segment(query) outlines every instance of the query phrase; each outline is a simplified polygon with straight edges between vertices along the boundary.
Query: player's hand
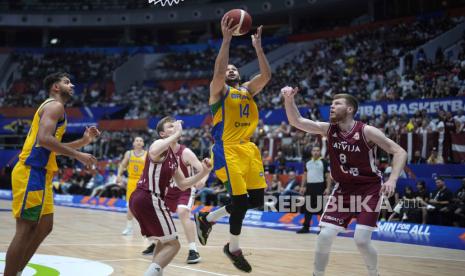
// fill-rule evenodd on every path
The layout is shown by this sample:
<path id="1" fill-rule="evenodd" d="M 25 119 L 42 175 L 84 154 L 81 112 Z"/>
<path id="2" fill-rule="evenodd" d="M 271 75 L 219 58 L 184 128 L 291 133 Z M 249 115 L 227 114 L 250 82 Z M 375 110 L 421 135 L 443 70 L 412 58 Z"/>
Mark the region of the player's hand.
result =
<path id="1" fill-rule="evenodd" d="M 323 193 L 323 195 L 327 196 L 331 194 L 331 190 L 332 189 L 326 188 Z"/>
<path id="2" fill-rule="evenodd" d="M 212 169 L 212 164 L 210 159 L 208 158 L 204 158 L 202 161 L 202 167 L 204 171 L 206 171 L 210 172 Z"/>
<path id="3" fill-rule="evenodd" d="M 86 129 L 83 135 L 83 139 L 87 142 L 85 143 L 90 143 L 94 141 L 95 138 L 99 137 L 101 133 L 100 132 L 97 128 L 96 126 L 89 126 L 91 127 L 86 127 Z"/>
<path id="4" fill-rule="evenodd" d="M 388 198 L 389 198 L 394 195 L 396 186 L 396 182 L 395 181 L 387 180 L 387 181 L 383 183 L 381 189 L 380 193 L 383 195 L 383 194 Z"/>
<path id="5" fill-rule="evenodd" d="M 181 120 L 177 120 L 177 121 L 173 123 L 175 133 L 174 134 L 177 138 L 181 137 L 183 128 L 182 129 L 182 125 L 183 121 Z"/>
<path id="6" fill-rule="evenodd" d="M 251 36 L 252 40 L 252 44 L 255 49 L 258 49 L 262 47 L 261 41 L 261 37 L 263 25 L 262 25 L 257 28 L 257 33 L 252 35 Z"/>
<path id="7" fill-rule="evenodd" d="M 117 176 L 116 180 L 116 184 L 119 185 L 123 184 L 122 183 L 122 177 L 121 176 Z"/>
<path id="8" fill-rule="evenodd" d="M 234 27 L 232 24 L 233 24 L 233 19 L 225 16 L 225 17 L 222 18 L 221 25 L 222 34 L 224 39 L 231 39 L 235 30 L 239 27 L 237 23 Z"/>
<path id="9" fill-rule="evenodd" d="M 78 153 L 76 156 L 76 159 L 86 166 L 90 167 L 91 166 L 96 164 L 97 163 L 97 159 L 92 155 L 87 153 L 79 152 Z"/>
<path id="10" fill-rule="evenodd" d="M 286 86 L 281 89 L 281 92 L 285 100 L 293 98 L 298 91 L 299 91 L 298 87 L 293 88 L 289 86 Z"/>

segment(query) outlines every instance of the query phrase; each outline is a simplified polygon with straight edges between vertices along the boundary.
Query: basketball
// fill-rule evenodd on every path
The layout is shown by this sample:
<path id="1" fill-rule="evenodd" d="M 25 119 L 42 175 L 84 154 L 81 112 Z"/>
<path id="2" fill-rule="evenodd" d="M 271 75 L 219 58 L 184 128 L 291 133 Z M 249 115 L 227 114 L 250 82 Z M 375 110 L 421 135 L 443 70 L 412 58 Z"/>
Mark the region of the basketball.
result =
<path id="1" fill-rule="evenodd" d="M 252 25 L 252 19 L 249 13 L 248 14 L 245 10 L 239 9 L 234 9 L 225 13 L 224 17 L 228 17 L 233 19 L 233 23 L 232 25 L 234 26 L 239 24 L 239 26 L 235 32 L 233 34 L 234 36 L 238 36 L 243 35 L 248 33 Z"/>

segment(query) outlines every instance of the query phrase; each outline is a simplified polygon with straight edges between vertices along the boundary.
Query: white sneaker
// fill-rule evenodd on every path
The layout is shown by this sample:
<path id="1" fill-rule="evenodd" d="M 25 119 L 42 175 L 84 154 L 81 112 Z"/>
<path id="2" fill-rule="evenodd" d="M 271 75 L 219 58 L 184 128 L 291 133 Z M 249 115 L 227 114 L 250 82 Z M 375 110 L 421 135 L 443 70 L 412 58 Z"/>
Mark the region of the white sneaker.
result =
<path id="1" fill-rule="evenodd" d="M 407 214 L 405 213 L 404 212 L 402 219 L 403 220 L 407 220 L 408 218 Z"/>
<path id="2" fill-rule="evenodd" d="M 121 234 L 125 236 L 132 235 L 133 233 L 133 228 L 131 227 L 126 227 L 122 232 Z"/>
<path id="3" fill-rule="evenodd" d="M 430 204 L 429 203 L 426 207 L 426 209 L 431 210 L 437 209 L 436 208 L 436 207 Z"/>

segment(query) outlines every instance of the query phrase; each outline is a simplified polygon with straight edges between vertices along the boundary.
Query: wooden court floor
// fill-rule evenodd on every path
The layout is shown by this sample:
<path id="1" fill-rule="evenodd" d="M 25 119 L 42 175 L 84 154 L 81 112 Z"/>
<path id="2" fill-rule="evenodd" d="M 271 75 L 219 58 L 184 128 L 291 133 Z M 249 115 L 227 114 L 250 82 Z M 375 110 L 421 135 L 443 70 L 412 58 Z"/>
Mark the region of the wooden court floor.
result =
<path id="1" fill-rule="evenodd" d="M 218 224 L 214 226 L 207 246 L 198 245 L 202 260 L 200 264 L 190 265 L 185 264 L 188 249 L 180 223 L 176 219 L 175 223 L 180 234 L 181 250 L 164 272 L 165 276 L 178 275 L 283 275 L 311 275 L 314 249 L 316 238 L 314 234 L 299 235 L 292 232 L 248 227 L 243 227 L 241 242 L 243 250 L 253 268 L 252 274 L 238 272 L 221 251 L 228 237 L 228 225 Z M 142 256 L 141 252 L 149 243 L 141 237 L 137 225 L 133 236 L 126 237 L 119 234 L 125 225 L 125 215 L 121 213 L 56 206 L 54 231 L 39 248 L 38 254 L 56 255 L 94 260 L 104 263 L 112 267 L 114 271 L 112 275 L 143 275 L 152 257 Z M 380 272 L 382 276 L 417 275 L 449 275 L 454 276 L 465 275 L 465 251 L 386 242 L 374 241 L 379 253 Z M 362 259 L 351 238 L 338 237 L 335 242 L 326 275 L 366 275 Z M 1 211 L 0 216 L 0 252 L 5 252 L 14 233 L 14 222 L 10 212 Z M 10 208 L 11 201 L 0 200 L 0 209 Z"/>

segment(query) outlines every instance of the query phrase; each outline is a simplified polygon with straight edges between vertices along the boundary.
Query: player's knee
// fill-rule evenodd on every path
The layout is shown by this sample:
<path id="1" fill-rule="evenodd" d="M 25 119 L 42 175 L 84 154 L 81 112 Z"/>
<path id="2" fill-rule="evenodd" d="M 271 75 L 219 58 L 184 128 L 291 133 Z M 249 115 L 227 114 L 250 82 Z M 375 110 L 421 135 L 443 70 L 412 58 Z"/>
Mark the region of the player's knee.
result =
<path id="1" fill-rule="evenodd" d="M 30 236 L 37 231 L 39 225 L 38 222 L 24 221 L 19 222 L 16 229 L 16 235 L 21 236 Z"/>
<path id="2" fill-rule="evenodd" d="M 170 252 L 176 253 L 180 250 L 181 246 L 179 241 L 180 240 L 177 239 L 164 243 L 163 247 L 168 247 Z"/>
<path id="3" fill-rule="evenodd" d="M 45 225 L 43 231 L 44 235 L 47 236 L 52 232 L 53 228 L 53 223 L 49 223 Z"/>
<path id="4" fill-rule="evenodd" d="M 248 198 L 247 194 L 243 194 L 245 195 L 233 196 L 232 197 L 231 203 L 232 201 L 231 215 L 236 215 L 245 216 L 246 211 L 247 213 L 248 205 Z"/>
<path id="5" fill-rule="evenodd" d="M 370 240 L 363 239 L 359 237 L 354 237 L 354 239 L 355 243 L 358 248 L 365 248 L 369 246 Z"/>
<path id="6" fill-rule="evenodd" d="M 331 247 L 334 239 L 335 239 L 339 231 L 338 230 L 326 227 L 323 227 L 318 236 L 316 249 L 317 253 L 329 253 Z"/>
<path id="7" fill-rule="evenodd" d="M 248 202 L 247 195 L 241 195 L 239 196 L 233 196 L 232 199 L 231 214 L 229 222 L 230 222 L 230 233 L 234 235 L 240 235 L 242 226 L 242 222 L 244 218 L 248 208 Z"/>

